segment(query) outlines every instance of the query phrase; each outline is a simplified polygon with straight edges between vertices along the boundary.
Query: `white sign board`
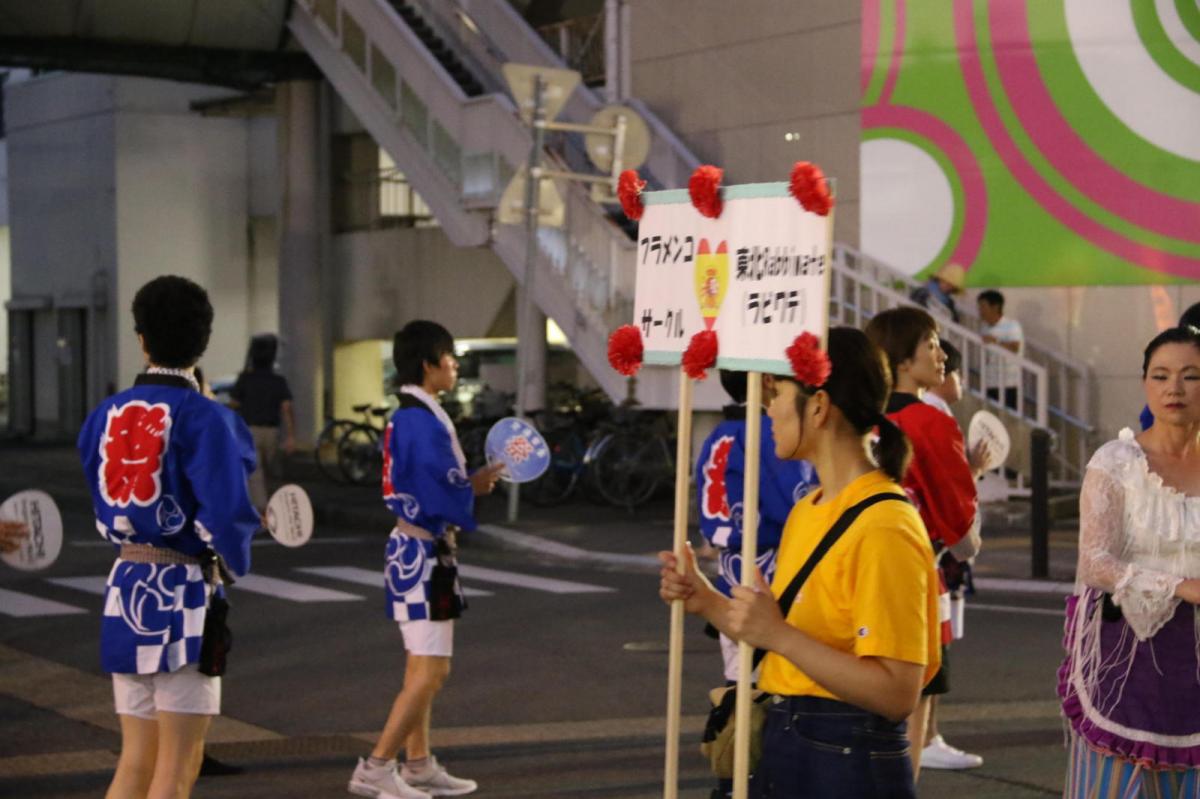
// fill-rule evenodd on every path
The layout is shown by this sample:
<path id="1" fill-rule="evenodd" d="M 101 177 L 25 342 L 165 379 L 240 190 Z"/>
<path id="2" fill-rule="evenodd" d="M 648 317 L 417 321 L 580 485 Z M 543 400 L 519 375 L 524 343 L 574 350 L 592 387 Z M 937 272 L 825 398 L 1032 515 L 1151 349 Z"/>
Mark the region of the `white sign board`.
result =
<path id="1" fill-rule="evenodd" d="M 692 205 L 686 190 L 643 193 L 645 211 L 639 225 L 634 320 L 643 337 L 646 364 L 677 365 L 693 334 L 708 328 L 717 332 L 719 368 L 784 374 L 791 371 L 784 352 L 798 334 L 808 331 L 824 340 L 828 319 L 829 226 L 832 218 L 809 213 L 789 194 L 787 183 L 733 185 L 722 190 L 724 208 L 719 219 L 704 218 Z"/>

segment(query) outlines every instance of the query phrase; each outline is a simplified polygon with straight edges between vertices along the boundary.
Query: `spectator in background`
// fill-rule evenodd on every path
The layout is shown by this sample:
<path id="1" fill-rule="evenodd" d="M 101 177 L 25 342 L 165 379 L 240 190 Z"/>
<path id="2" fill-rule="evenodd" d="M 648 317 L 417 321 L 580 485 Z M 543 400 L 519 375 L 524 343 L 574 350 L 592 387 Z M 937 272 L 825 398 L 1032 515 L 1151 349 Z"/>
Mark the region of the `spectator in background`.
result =
<path id="1" fill-rule="evenodd" d="M 912 301 L 932 312 L 948 315 L 955 323 L 959 323 L 959 313 L 953 297 L 961 293 L 965 284 L 965 270 L 960 264 L 950 263 L 940 268 L 924 285 L 913 290 L 909 296 Z"/>
<path id="2" fill-rule="evenodd" d="M 231 406 L 239 412 L 251 431 L 260 468 L 250 475 L 249 489 L 252 499 L 260 513 L 265 513 L 268 497 L 266 480 L 267 472 L 275 480 L 280 473 L 277 454 L 280 447 L 280 429 L 282 424 L 284 435 L 282 445 L 284 452 L 291 455 L 295 448 L 294 430 L 295 426 L 291 392 L 286 379 L 273 370 L 279 342 L 274 334 L 265 334 L 251 338 L 247 361 L 247 369 L 240 374 L 231 392 Z"/>
<path id="3" fill-rule="evenodd" d="M 999 347 L 1019 356 L 1023 355 L 1024 339 L 1022 327 L 1017 320 L 1004 316 L 1005 297 L 998 290 L 986 290 L 977 297 L 978 310 L 983 323 L 980 333 L 985 343 Z M 985 385 L 988 398 L 999 402 L 1002 388 L 1004 406 L 1014 411 L 1018 410 L 1018 387 L 1021 378 L 1019 365 L 998 352 L 984 350 Z"/>
<path id="4" fill-rule="evenodd" d="M 1200 301 L 1191 305 L 1181 316 L 1178 323 L 1179 327 L 1189 326 L 1200 329 Z M 1141 428 L 1144 431 L 1150 428 L 1154 423 L 1154 417 L 1147 404 L 1145 405 L 1139 417 Z"/>
<path id="5" fill-rule="evenodd" d="M 947 415 L 954 419 L 952 407 L 961 400 L 964 392 L 962 377 L 962 356 L 957 347 L 945 340 L 940 340 L 939 344 L 945 356 L 945 378 L 942 384 L 926 389 L 921 398 L 924 402 L 942 411 Z M 967 458 L 970 466 L 977 479 L 983 475 L 983 465 L 987 460 L 988 452 L 986 440 L 981 439 L 975 447 L 967 450 Z"/>

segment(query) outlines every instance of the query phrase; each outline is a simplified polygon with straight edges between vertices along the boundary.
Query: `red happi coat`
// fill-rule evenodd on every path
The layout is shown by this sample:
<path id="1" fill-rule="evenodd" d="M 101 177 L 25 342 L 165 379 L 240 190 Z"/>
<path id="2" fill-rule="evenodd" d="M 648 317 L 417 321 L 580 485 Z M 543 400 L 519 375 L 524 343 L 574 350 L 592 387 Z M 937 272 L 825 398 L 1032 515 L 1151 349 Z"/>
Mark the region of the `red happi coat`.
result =
<path id="1" fill-rule="evenodd" d="M 913 458 L 901 484 L 917 508 L 937 551 L 954 545 L 968 535 L 978 513 L 976 484 L 967 459 L 962 433 L 954 419 L 911 394 L 896 392 L 889 399 L 887 417 L 903 431 L 912 445 Z M 949 598 L 943 579 L 941 587 L 942 625 L 943 643 L 950 643 Z"/>

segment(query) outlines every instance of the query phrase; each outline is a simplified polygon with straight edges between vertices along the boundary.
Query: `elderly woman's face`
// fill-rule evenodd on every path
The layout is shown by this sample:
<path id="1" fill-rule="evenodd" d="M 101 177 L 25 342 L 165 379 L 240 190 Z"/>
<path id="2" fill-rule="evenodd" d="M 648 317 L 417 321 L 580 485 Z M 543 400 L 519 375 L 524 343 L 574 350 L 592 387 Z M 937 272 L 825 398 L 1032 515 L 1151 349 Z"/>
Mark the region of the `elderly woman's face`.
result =
<path id="1" fill-rule="evenodd" d="M 1200 423 L 1200 349 L 1193 344 L 1176 342 L 1163 344 L 1152 354 L 1144 382 L 1147 403 L 1156 420 L 1174 424 L 1191 424 Z"/>

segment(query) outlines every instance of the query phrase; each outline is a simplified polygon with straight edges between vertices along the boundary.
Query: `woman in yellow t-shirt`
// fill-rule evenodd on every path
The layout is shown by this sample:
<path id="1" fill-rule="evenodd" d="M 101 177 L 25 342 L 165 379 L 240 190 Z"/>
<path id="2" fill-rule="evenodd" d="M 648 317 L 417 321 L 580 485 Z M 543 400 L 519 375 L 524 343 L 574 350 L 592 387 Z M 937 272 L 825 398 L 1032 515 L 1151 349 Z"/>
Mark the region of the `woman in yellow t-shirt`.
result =
<path id="1" fill-rule="evenodd" d="M 927 533 L 916 510 L 905 501 L 881 501 L 864 510 L 812 571 L 785 619 L 776 601 L 843 511 L 876 494 L 897 494 L 911 452 L 903 433 L 882 415 L 892 382 L 883 356 L 859 329 L 835 328 L 828 335 L 828 357 L 805 335 L 787 350 L 795 375 L 779 379 L 769 409 L 778 457 L 811 461 L 822 485 L 794 506 L 783 532 L 774 582 L 769 587 L 760 576 L 758 588 L 734 587 L 732 599 L 721 596 L 697 571 L 690 548 L 684 574 L 677 573 L 675 555 L 664 551 L 660 594 L 665 601 L 684 600 L 687 611 L 701 615 L 732 638 L 766 650 L 758 686 L 771 695 L 760 762 L 753 775 L 750 796 L 775 799 L 915 798 L 914 780 L 904 720 L 917 705 L 921 689 L 939 667 L 938 584 Z M 877 426 L 881 436 L 874 460 L 869 436 Z"/>

